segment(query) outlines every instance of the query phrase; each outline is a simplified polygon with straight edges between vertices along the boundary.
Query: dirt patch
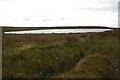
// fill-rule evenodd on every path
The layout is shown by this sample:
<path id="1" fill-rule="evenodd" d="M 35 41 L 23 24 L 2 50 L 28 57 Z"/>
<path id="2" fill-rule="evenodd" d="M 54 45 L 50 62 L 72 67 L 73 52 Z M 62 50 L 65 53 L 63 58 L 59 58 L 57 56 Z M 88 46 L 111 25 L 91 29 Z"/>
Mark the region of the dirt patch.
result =
<path id="1" fill-rule="evenodd" d="M 17 43 L 18 46 L 16 47 L 21 51 L 22 51 L 35 46 L 35 44 L 33 43 L 29 44 L 21 43 Z"/>

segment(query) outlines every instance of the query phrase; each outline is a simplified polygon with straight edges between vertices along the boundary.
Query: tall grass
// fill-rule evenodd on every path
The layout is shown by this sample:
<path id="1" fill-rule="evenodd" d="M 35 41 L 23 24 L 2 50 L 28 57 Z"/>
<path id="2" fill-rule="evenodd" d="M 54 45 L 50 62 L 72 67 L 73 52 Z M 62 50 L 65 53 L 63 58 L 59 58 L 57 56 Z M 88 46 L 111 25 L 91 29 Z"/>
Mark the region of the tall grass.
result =
<path id="1" fill-rule="evenodd" d="M 88 78 L 87 77 L 91 78 L 94 77 L 96 78 L 101 77 L 101 78 L 106 77 L 115 77 L 116 73 L 115 69 L 114 71 L 115 66 L 110 65 L 114 63 L 116 64 L 116 50 L 117 52 L 116 43 L 116 32 L 114 31 L 110 31 L 112 32 L 96 33 L 92 33 L 84 35 L 86 36 L 79 34 L 81 35 L 74 36 L 71 34 L 67 35 L 69 36 L 61 35 L 66 37 L 63 38 L 65 39 L 61 39 L 58 34 L 57 37 L 62 40 L 60 41 L 59 41 L 56 39 L 55 43 L 54 41 L 51 43 L 45 42 L 51 37 L 44 39 L 46 40 L 42 40 L 38 39 L 43 43 L 46 43 L 44 44 L 38 44 L 32 47 L 24 49 L 19 51 L 19 49 L 17 48 L 7 48 L 3 50 L 3 77 L 14 78 L 33 78 L 31 77 L 37 78 L 41 78 L 46 77 L 44 78 L 50 77 L 67 77 L 65 78 L 72 77 L 72 78 L 79 77 L 84 78 L 84 77 Z"/>

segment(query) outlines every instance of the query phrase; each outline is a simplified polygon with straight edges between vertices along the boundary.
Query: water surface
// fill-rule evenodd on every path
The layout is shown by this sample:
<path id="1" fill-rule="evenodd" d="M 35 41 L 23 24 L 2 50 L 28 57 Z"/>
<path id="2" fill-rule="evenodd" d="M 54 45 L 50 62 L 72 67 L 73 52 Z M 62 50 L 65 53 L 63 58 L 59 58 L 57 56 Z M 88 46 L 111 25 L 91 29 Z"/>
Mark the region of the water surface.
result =
<path id="1" fill-rule="evenodd" d="M 100 32 L 109 31 L 113 29 L 47 29 L 45 30 L 33 30 L 21 31 L 17 31 L 5 32 L 5 34 L 47 34 L 58 33 L 56 34 L 65 33 L 81 33 L 94 32 Z"/>

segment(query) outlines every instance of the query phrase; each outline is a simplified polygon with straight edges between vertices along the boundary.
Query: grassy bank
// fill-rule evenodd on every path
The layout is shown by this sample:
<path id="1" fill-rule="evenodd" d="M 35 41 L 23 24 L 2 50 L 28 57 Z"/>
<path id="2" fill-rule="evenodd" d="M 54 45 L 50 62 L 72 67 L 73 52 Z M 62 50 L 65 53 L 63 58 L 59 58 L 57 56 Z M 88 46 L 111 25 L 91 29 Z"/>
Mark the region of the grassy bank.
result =
<path id="1" fill-rule="evenodd" d="M 116 77 L 117 70 L 117 58 L 116 60 L 117 54 L 117 31 L 115 30 L 113 31 L 106 32 L 100 33 L 96 33 L 76 34 L 59 34 L 43 35 L 45 34 L 37 35 L 3 35 L 3 77 L 19 78 L 41 78 L 45 77 L 52 78 L 104 78 L 108 77 L 108 78 L 112 77 L 112 78 Z"/>

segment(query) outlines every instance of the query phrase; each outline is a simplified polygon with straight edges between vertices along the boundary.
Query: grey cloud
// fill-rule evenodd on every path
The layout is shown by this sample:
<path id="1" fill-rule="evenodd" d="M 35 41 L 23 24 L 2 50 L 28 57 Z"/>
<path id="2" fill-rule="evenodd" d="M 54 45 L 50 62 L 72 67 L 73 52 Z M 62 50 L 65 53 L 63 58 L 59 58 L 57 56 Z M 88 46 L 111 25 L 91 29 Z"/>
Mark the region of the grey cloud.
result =
<path id="1" fill-rule="evenodd" d="M 82 10 L 86 10 L 99 11 L 108 11 L 113 12 L 117 12 L 118 8 L 117 10 L 117 7 L 109 6 L 108 7 L 100 8 L 75 8 L 79 10 L 80 10 L 84 9 Z"/>
<path id="2" fill-rule="evenodd" d="M 50 19 L 45 19 L 41 21 L 44 21 L 42 22 L 53 21 Z"/>
<path id="3" fill-rule="evenodd" d="M 25 21 L 29 21 L 31 19 L 25 18 L 24 19 Z"/>
<path id="4" fill-rule="evenodd" d="M 0 0 L 0 2 L 9 1 L 7 0 Z"/>
<path id="5" fill-rule="evenodd" d="M 118 8 L 118 4 L 117 0 L 116 1 L 114 0 L 106 0 L 106 3 L 105 0 L 103 2 L 102 0 L 99 2 L 95 4 L 100 6 L 98 7 L 79 7 L 75 9 L 82 10 L 82 9 L 86 10 L 99 11 L 104 11 L 117 12 Z"/>
<path id="6" fill-rule="evenodd" d="M 0 1 L 4 1 L 5 0 L 0 0 Z"/>

